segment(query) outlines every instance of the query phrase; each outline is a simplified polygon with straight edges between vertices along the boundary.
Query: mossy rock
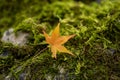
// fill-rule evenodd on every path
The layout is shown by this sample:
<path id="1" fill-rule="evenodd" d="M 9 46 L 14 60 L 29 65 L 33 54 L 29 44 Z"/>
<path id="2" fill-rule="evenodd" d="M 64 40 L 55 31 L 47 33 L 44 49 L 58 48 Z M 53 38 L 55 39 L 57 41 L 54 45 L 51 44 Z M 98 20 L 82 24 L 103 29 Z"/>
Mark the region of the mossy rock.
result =
<path id="1" fill-rule="evenodd" d="M 22 1 L 14 0 L 10 3 L 6 0 L 1 3 L 0 2 L 0 6 L 2 6 L 2 17 L 0 23 L 1 28 L 0 29 L 0 37 L 2 37 L 4 31 L 11 27 L 15 29 L 15 34 L 19 31 L 26 32 L 30 34 L 27 45 L 22 47 L 14 45 L 10 43 L 5 43 L 0 41 L 0 80 L 8 79 L 21 80 L 19 79 L 26 80 L 53 80 L 60 79 L 77 80 L 119 80 L 120 78 L 120 9 L 119 4 L 120 6 L 120 0 L 115 0 L 113 1 L 109 0 L 101 1 L 101 3 L 97 3 L 94 1 L 89 3 L 87 2 L 84 3 L 78 0 L 60 0 L 62 1 L 57 0 L 51 1 L 53 0 L 47 0 L 41 1 L 37 0 L 33 1 L 26 0 Z M 42 32 L 43 29 L 49 34 L 60 21 L 60 29 L 61 35 L 67 35 L 76 34 L 76 36 L 68 41 L 64 46 L 76 55 L 74 57 L 68 54 L 60 53 L 57 54 L 57 59 L 52 58 L 51 55 L 52 54 L 50 48 L 46 47 L 48 46 L 45 42 L 45 38 Z M 7 6 L 10 6 L 10 10 L 7 11 Z M 11 3 L 14 2 L 15 4 Z"/>

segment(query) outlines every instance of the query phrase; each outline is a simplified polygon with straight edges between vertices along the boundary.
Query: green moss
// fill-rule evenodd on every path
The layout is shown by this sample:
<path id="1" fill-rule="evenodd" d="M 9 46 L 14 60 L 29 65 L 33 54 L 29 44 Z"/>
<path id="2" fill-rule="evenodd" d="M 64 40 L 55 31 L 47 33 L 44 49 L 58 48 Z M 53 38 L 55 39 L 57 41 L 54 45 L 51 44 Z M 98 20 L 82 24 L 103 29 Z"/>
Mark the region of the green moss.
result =
<path id="1" fill-rule="evenodd" d="M 51 0 L 47 1 L 47 0 L 39 2 L 39 0 L 32 1 L 26 0 L 20 2 L 16 0 L 13 0 L 9 5 L 7 1 L 8 0 L 5 0 L 3 4 L 0 3 L 3 8 L 2 13 L 3 11 L 2 17 L 0 22 L 0 26 L 4 27 L 4 28 L 0 28 L 0 36 L 2 36 L 2 34 L 6 29 L 6 28 L 13 27 L 15 28 L 15 32 L 19 31 L 28 32 L 30 35 L 28 42 L 28 45 L 23 47 L 15 46 L 11 44 L 6 44 L 0 41 L 0 76 L 1 80 L 4 72 L 5 76 L 10 75 L 11 77 L 19 80 L 20 75 L 24 73 L 25 75 L 25 79 L 27 80 L 31 79 L 34 80 L 38 79 L 43 80 L 50 75 L 51 75 L 52 80 L 56 77 L 54 76 L 60 76 L 60 71 L 59 67 L 60 67 L 64 68 L 65 72 L 66 73 L 61 75 L 63 75 L 65 79 L 69 78 L 69 80 L 75 79 L 76 80 L 96 79 L 97 80 L 110 80 L 108 79 L 119 80 L 120 78 L 120 35 L 120 6 L 119 8 L 120 3 L 119 0 L 113 1 L 109 0 L 103 1 L 100 4 L 93 2 L 86 4 L 79 1 L 70 0 L 66 2 L 65 0 L 59 1 L 60 0 L 52 1 Z M 57 59 L 53 59 L 51 56 L 51 52 L 49 48 L 46 48 L 48 45 L 44 43 L 45 39 L 42 33 L 42 30 L 46 30 L 47 33 L 51 33 L 51 32 L 57 24 L 59 22 L 61 23 L 60 28 L 61 35 L 65 35 L 76 34 L 76 36 L 67 42 L 65 45 L 68 49 L 76 55 L 75 57 L 72 56 L 68 54 L 60 53 L 62 54 L 57 54 Z M 1 56 L 1 55 L 7 51 L 8 51 L 8 55 L 6 56 Z M 7 11 L 5 7 L 10 6 L 10 10 Z M 19 6 L 16 4 L 21 4 Z M 12 4 L 13 1 L 15 4 Z M 10 12 L 13 11 L 13 13 Z"/>

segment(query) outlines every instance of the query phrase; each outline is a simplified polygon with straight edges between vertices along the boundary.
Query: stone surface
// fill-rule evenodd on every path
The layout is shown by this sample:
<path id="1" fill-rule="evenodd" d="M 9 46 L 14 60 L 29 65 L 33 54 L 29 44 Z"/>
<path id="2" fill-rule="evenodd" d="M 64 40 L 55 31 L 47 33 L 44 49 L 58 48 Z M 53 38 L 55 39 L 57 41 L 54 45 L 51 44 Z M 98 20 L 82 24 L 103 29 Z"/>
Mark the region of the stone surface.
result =
<path id="1" fill-rule="evenodd" d="M 16 33 L 14 33 L 14 29 L 12 28 L 8 29 L 10 30 L 5 31 L 1 40 L 2 41 L 8 43 L 12 43 L 14 45 L 23 46 L 28 42 L 27 37 L 30 35 L 28 33 L 20 32 L 20 31 Z"/>

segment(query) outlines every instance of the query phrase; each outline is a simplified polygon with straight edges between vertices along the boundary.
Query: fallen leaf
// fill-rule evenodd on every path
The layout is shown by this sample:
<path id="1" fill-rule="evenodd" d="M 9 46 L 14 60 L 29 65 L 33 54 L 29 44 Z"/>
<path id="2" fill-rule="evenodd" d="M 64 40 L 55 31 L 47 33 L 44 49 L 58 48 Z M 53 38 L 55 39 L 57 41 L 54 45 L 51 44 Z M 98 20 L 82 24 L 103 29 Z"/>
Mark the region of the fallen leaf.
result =
<path id="1" fill-rule="evenodd" d="M 74 37 L 76 35 L 64 36 L 60 36 L 59 29 L 60 23 L 58 23 L 57 27 L 54 29 L 50 37 L 44 30 L 43 33 L 44 35 L 47 43 L 49 44 L 51 48 L 52 56 L 54 58 L 56 58 L 57 51 L 70 54 L 73 55 L 75 54 L 72 53 L 63 46 L 63 44 L 67 42 L 70 38 Z"/>

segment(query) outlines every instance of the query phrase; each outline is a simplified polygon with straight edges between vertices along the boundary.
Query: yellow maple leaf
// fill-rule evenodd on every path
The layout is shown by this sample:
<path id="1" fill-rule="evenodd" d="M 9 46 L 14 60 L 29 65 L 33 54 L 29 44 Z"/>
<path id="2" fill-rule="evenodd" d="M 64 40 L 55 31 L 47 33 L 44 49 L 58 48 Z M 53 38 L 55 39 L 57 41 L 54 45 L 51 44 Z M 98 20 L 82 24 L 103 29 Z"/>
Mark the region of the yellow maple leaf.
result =
<path id="1" fill-rule="evenodd" d="M 54 58 L 56 58 L 57 51 L 70 54 L 73 55 L 75 54 L 72 53 L 63 46 L 63 44 L 67 42 L 70 38 L 74 37 L 76 35 L 64 36 L 60 36 L 59 29 L 60 23 L 58 23 L 57 27 L 54 29 L 50 37 L 44 30 L 43 33 L 44 35 L 47 43 L 49 44 L 51 48 L 52 56 Z"/>

